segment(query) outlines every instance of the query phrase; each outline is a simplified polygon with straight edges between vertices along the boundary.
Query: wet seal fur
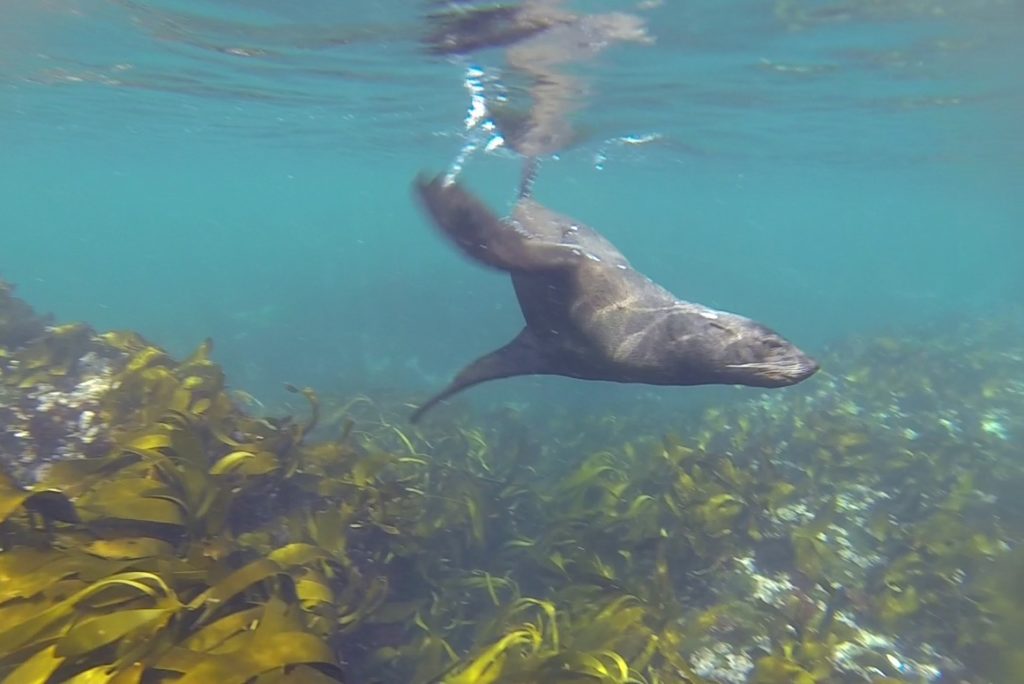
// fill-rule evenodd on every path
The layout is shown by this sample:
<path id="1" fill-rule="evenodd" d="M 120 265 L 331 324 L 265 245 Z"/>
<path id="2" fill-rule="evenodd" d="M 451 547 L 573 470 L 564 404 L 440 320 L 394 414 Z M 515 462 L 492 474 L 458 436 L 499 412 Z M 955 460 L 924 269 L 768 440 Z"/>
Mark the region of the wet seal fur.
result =
<path id="1" fill-rule="evenodd" d="M 415 422 L 439 402 L 471 386 L 494 379 L 533 374 L 561 375 L 580 379 L 676 386 L 715 384 L 779 387 L 797 384 L 817 372 L 818 363 L 768 327 L 744 317 L 682 300 L 634 269 L 613 244 L 589 226 L 552 211 L 526 195 L 517 202 L 510 217 L 501 220 L 460 184 L 440 176 L 431 179 L 421 175 L 413 186 L 435 225 L 467 255 L 482 264 L 510 273 L 526 325 L 511 342 L 467 365 L 446 388 L 426 401 L 410 417 Z"/>

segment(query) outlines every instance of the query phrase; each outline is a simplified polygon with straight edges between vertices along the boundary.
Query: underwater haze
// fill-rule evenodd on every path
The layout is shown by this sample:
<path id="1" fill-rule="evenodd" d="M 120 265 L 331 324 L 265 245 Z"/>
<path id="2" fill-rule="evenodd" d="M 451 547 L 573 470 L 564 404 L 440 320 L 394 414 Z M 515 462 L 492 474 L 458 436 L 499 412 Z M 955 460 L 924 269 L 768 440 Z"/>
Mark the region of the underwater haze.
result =
<path id="1" fill-rule="evenodd" d="M 285 381 L 329 391 L 434 389 L 469 359 L 506 341 L 522 324 L 507 278 L 466 262 L 434 233 L 409 192 L 416 172 L 446 170 L 477 133 L 464 130 L 472 99 L 466 78 L 499 88 L 505 75 L 501 49 L 454 57 L 429 55 L 423 46 L 429 3 L 397 2 L 8 1 L 0 9 L 0 204 L 4 216 L 0 271 L 38 309 L 105 328 L 130 328 L 181 355 L 210 335 L 234 385 L 273 398 Z M 1014 1 L 778 2 L 578 3 L 588 11 L 633 11 L 645 18 L 654 44 L 619 44 L 577 68 L 588 81 L 587 99 L 574 117 L 583 139 L 543 164 L 534 190 L 538 199 L 599 229 L 639 268 L 682 298 L 762 320 L 814 354 L 845 336 L 958 315 L 1003 315 L 1018 308 L 1021 288 L 1024 86 L 1016 65 L 1024 63 L 1024 8 Z M 533 403 L 554 388 L 564 397 L 627 403 L 646 389 L 533 378 L 482 387 L 465 401 Z M 471 155 L 460 178 L 500 209 L 511 207 L 521 161 L 500 148 Z M 662 401 L 684 400 L 713 390 L 656 390 Z"/>
<path id="2" fill-rule="evenodd" d="M 480 0 L 3 0 L 0 4 L 0 683 L 205 684 L 1019 684 L 1024 681 L 1024 80 L 1024 0 Z M 579 298 L 565 314 L 556 295 L 566 271 L 515 271 L 528 313 L 568 349 L 592 349 L 562 317 L 589 318 L 616 361 L 550 354 L 568 374 L 664 381 L 707 377 L 651 342 L 686 315 L 687 342 L 721 338 L 734 318 L 674 303 L 628 269 L 609 246 L 575 223 L 545 223 L 544 207 L 595 228 L 641 272 L 686 301 L 746 316 L 783 335 L 821 365 L 749 322 L 757 348 L 731 343 L 717 371 L 784 388 L 664 387 L 532 376 L 485 383 L 411 420 L 471 360 L 509 342 L 524 322 L 509 276 L 465 257 L 510 268 L 574 250 Z M 496 239 L 458 188 L 517 218 Z M 421 173 L 457 177 L 459 185 L 419 182 L 427 217 L 412 190 Z"/>

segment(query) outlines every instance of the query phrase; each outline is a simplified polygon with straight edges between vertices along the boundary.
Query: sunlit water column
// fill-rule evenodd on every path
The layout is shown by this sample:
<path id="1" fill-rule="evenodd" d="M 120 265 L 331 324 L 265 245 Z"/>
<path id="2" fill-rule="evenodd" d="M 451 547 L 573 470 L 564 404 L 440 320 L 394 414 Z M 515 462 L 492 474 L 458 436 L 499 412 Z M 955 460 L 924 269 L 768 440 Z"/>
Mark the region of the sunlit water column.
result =
<path id="1" fill-rule="evenodd" d="M 478 150 L 492 151 L 504 146 L 504 140 L 493 120 L 488 116 L 487 96 L 487 86 L 496 84 L 495 78 L 488 75 L 483 68 L 475 65 L 468 65 L 465 70 L 464 85 L 470 95 L 470 103 L 464 123 L 465 141 L 456 157 L 450 165 L 445 176 L 445 183 L 449 184 L 455 181 L 470 157 Z M 498 101 L 504 101 L 505 97 L 499 91 L 491 96 Z"/>

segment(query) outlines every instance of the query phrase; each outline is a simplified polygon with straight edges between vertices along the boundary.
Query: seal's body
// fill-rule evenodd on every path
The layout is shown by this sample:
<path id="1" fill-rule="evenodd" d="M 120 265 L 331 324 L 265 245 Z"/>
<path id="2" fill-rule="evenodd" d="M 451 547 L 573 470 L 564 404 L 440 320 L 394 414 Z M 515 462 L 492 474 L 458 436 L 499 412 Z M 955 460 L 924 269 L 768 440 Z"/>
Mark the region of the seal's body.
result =
<path id="1" fill-rule="evenodd" d="M 436 225 L 468 255 L 483 264 L 509 272 L 527 325 L 512 342 L 465 367 L 448 387 L 421 406 L 411 417 L 415 421 L 438 402 L 466 388 L 488 380 L 519 375 L 550 374 L 584 379 L 662 385 L 732 384 L 766 387 L 794 385 L 816 372 L 818 364 L 772 330 L 747 318 L 683 301 L 632 268 L 615 246 L 593 229 L 550 210 L 529 197 L 521 198 L 508 219 L 500 219 L 464 188 L 439 176 L 432 180 L 418 178 L 415 188 Z"/>

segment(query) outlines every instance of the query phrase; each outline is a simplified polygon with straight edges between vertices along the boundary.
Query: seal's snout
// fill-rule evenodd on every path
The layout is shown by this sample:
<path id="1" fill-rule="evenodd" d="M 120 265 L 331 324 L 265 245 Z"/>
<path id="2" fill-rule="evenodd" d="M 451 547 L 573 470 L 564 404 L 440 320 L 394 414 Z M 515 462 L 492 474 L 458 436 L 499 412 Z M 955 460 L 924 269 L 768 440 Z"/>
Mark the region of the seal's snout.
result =
<path id="1" fill-rule="evenodd" d="M 771 387 L 783 387 L 797 384 L 814 375 L 820 368 L 817 361 L 777 334 L 757 323 L 749 322 L 743 329 L 747 332 L 726 349 L 728 360 L 723 366 L 730 381 L 750 386 Z"/>
<path id="2" fill-rule="evenodd" d="M 800 352 L 801 357 L 792 373 L 792 385 L 807 379 L 816 373 L 820 368 L 820 364 L 814 359 Z"/>
<path id="3" fill-rule="evenodd" d="M 765 363 L 758 368 L 756 363 L 752 365 L 760 372 L 766 386 L 780 387 L 794 385 L 803 381 L 815 374 L 819 369 L 819 363 L 814 359 L 793 345 L 784 342 L 778 349 L 773 358 L 765 359 Z"/>

